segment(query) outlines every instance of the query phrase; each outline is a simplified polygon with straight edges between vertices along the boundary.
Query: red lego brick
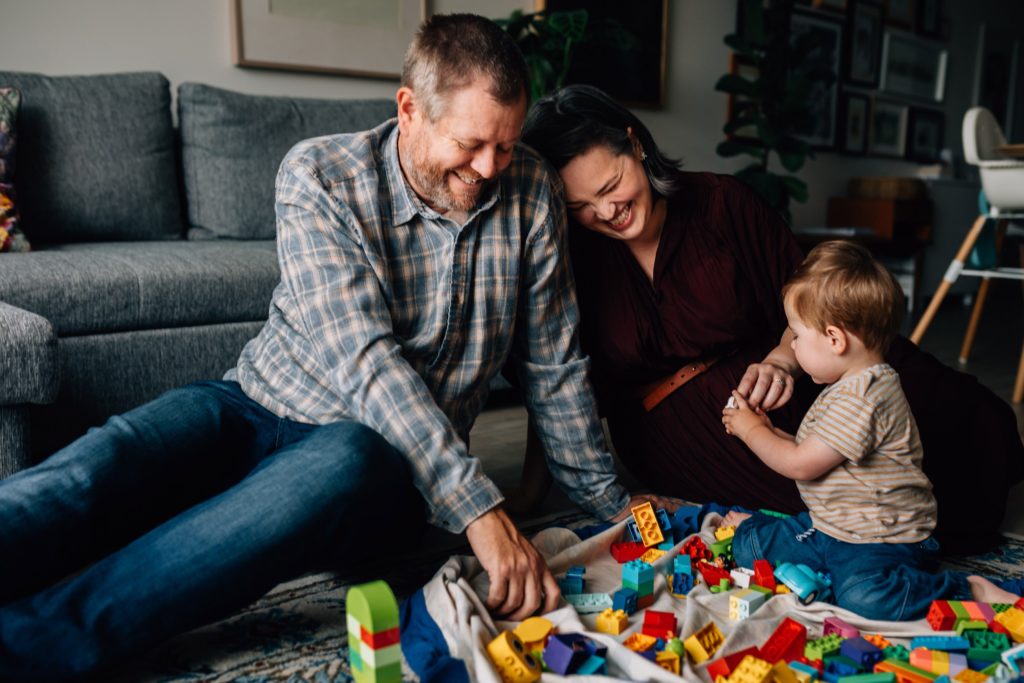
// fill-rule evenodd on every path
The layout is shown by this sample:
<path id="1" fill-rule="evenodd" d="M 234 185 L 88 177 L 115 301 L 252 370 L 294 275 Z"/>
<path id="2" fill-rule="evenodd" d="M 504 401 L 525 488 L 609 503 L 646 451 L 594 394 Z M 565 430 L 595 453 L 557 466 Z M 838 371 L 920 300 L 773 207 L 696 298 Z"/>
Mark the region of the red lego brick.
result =
<path id="1" fill-rule="evenodd" d="M 400 632 L 398 627 L 374 633 L 367 631 L 366 628 L 361 626 L 360 629 L 360 639 L 374 650 L 396 644 L 400 641 Z"/>
<path id="2" fill-rule="evenodd" d="M 666 638 L 666 633 L 670 633 L 673 638 L 676 634 L 677 622 L 675 613 L 650 610 L 646 610 L 641 632 L 656 638 Z"/>
<path id="3" fill-rule="evenodd" d="M 952 630 L 955 626 L 957 620 L 957 616 L 950 606 L 948 600 L 934 600 L 931 605 L 927 614 L 926 619 L 933 630 L 940 631 Z"/>
<path id="4" fill-rule="evenodd" d="M 713 680 L 717 680 L 719 675 L 727 678 L 730 674 L 747 655 L 762 658 L 757 647 L 749 647 L 742 650 L 726 656 L 716 659 L 707 666 L 706 670 Z"/>
<path id="5" fill-rule="evenodd" d="M 681 547 L 681 552 L 689 555 L 692 560 L 696 560 L 705 559 L 710 560 L 713 555 L 701 538 L 693 536 Z"/>
<path id="6" fill-rule="evenodd" d="M 769 638 L 761 647 L 761 659 L 773 664 L 779 661 L 790 661 L 803 656 L 806 641 L 807 631 L 805 626 L 787 617 L 780 624 Z"/>
<path id="7" fill-rule="evenodd" d="M 1012 637 L 1008 630 L 1000 623 L 994 620 L 988 625 L 988 630 L 994 633 L 1001 633 L 1005 635 L 1009 638 L 1013 638 Z"/>
<path id="8" fill-rule="evenodd" d="M 731 584 L 732 578 L 728 571 L 707 562 L 697 562 L 696 566 L 705 582 L 708 586 L 717 586 L 722 579 L 728 580 Z"/>
<path id="9" fill-rule="evenodd" d="M 771 565 L 767 560 L 760 559 L 754 561 L 754 575 L 752 582 L 757 584 L 774 592 L 776 588 L 776 581 L 774 575 L 774 571 Z"/>
<path id="10" fill-rule="evenodd" d="M 642 543 L 636 542 L 622 542 L 618 543 L 612 543 L 611 548 L 611 555 L 615 558 L 618 563 L 623 564 L 639 558 L 646 552 L 646 548 Z"/>
<path id="11" fill-rule="evenodd" d="M 823 674 L 824 670 L 824 666 L 821 659 L 809 659 L 805 656 L 801 655 L 801 656 L 791 661 L 797 661 L 812 667 L 817 670 L 819 674 Z"/>

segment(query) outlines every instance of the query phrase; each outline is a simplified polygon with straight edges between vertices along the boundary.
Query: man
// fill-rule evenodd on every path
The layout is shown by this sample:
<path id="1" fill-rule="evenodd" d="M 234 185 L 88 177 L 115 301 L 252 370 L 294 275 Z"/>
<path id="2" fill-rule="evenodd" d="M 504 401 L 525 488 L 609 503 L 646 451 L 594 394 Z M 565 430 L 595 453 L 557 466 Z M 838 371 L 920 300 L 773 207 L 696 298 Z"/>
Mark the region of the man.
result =
<path id="1" fill-rule="evenodd" d="M 278 247 L 283 279 L 274 293 L 268 321 L 224 381 L 193 384 L 110 421 L 38 466 L 0 483 L 0 679 L 54 678 L 87 672 L 240 608 L 282 580 L 319 567 L 350 569 L 364 556 L 378 559 L 426 521 L 465 535 L 491 579 L 487 605 L 500 616 L 514 619 L 557 607 L 558 588 L 540 555 L 500 509 L 501 495 L 466 449 L 467 435 L 486 398 L 489 383 L 511 354 L 520 366 L 527 403 L 550 458 L 553 473 L 577 503 L 604 519 L 626 514 L 630 497 L 615 480 L 612 458 L 605 450 L 576 337 L 576 310 L 563 245 L 565 210 L 538 158 L 516 144 L 525 115 L 527 72 L 515 43 L 492 22 L 469 14 L 428 19 L 408 51 L 398 96 L 398 118 L 364 133 L 317 138 L 297 145 L 282 162 L 277 185 Z"/>

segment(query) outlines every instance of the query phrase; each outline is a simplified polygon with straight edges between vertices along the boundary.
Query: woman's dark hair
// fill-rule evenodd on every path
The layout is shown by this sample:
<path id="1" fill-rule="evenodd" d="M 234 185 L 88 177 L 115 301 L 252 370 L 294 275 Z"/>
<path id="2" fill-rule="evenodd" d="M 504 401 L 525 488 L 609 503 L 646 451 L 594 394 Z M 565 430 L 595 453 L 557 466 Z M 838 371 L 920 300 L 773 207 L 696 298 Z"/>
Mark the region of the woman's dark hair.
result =
<path id="1" fill-rule="evenodd" d="M 546 158 L 556 169 L 561 170 L 574 158 L 601 144 L 616 154 L 624 154 L 633 152 L 634 141 L 627 132 L 630 128 L 646 157 L 642 162 L 652 188 L 659 195 L 669 197 L 677 191 L 679 182 L 677 173 L 682 162 L 665 156 L 657 146 L 647 127 L 629 110 L 616 102 L 600 89 L 587 85 L 569 85 L 535 102 L 530 108 L 524 127 L 522 140 Z"/>

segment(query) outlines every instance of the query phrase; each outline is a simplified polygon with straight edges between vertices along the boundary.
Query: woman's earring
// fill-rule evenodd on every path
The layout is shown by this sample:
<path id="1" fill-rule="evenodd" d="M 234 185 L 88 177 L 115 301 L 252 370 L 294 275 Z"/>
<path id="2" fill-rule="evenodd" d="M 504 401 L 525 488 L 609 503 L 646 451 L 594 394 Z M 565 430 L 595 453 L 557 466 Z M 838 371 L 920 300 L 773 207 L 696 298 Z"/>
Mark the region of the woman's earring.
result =
<path id="1" fill-rule="evenodd" d="M 641 147 L 640 154 L 641 161 L 646 161 L 647 157 L 647 154 Z"/>

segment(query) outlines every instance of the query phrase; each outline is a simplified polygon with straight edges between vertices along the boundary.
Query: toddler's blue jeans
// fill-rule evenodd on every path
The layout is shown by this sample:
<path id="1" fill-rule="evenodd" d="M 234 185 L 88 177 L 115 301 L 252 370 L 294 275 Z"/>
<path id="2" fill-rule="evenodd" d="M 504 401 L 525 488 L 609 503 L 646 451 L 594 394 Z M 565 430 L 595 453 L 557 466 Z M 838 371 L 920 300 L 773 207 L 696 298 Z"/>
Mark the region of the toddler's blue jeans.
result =
<path id="1" fill-rule="evenodd" d="M 947 571 L 934 573 L 928 569 L 935 565 L 938 543 L 931 538 L 916 544 L 893 544 L 881 543 L 857 544 L 840 541 L 814 528 L 807 512 L 783 519 L 757 513 L 738 526 L 733 541 L 734 558 L 740 566 L 752 567 L 755 559 L 766 559 L 774 565 L 784 562 L 808 565 L 813 570 L 831 574 L 836 605 L 870 619 L 883 620 L 909 620 L 923 617 L 934 599 L 970 600 L 970 589 L 965 574 Z"/>
<path id="2" fill-rule="evenodd" d="M 0 680 L 59 679 L 86 674 L 154 645 L 170 636 L 219 619 L 247 605 L 276 584 L 310 570 L 336 568 L 345 571 L 386 556 L 388 547 L 414 537 L 425 521 L 424 501 L 414 488 L 406 461 L 381 435 L 351 420 L 317 427 L 277 417 L 247 397 L 235 382 L 203 382 L 170 392 L 93 430 L 42 463 L 0 482 Z"/>

